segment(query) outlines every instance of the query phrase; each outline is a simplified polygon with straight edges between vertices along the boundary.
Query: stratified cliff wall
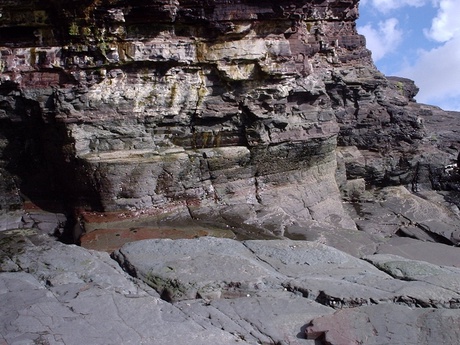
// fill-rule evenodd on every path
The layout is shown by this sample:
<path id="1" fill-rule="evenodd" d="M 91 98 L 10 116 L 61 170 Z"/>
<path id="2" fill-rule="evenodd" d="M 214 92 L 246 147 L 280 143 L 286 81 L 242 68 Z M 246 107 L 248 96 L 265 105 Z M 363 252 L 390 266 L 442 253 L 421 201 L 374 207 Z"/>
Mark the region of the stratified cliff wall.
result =
<path id="1" fill-rule="evenodd" d="M 6 209 L 21 205 L 23 197 L 44 205 L 65 204 L 68 210 L 107 211 L 171 211 L 183 218 L 211 219 L 232 225 L 244 223 L 268 234 L 283 235 L 288 227 L 317 225 L 356 230 L 355 224 L 343 208 L 341 190 L 345 196 L 355 195 L 370 185 L 431 182 L 425 175 L 416 173 L 424 131 L 421 106 L 412 101 L 417 89 L 412 82 L 402 79 L 386 79 L 374 66 L 363 36 L 357 34 L 355 24 L 358 13 L 358 0 L 292 1 L 210 0 L 206 1 L 180 0 L 18 1 L 12 0 L 2 4 L 0 22 L 0 137 L 1 207 Z M 434 110 L 426 106 L 425 114 Z"/>

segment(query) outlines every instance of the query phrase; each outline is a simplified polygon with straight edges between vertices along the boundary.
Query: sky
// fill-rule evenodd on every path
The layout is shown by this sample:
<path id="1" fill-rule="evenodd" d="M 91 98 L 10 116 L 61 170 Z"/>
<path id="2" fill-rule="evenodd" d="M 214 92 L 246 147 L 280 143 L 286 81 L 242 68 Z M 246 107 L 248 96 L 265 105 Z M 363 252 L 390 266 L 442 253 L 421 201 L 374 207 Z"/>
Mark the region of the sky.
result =
<path id="1" fill-rule="evenodd" d="M 460 0 L 360 0 L 359 5 L 360 17 L 357 22 L 358 32 L 366 37 L 367 48 L 371 50 L 374 62 L 380 71 L 386 75 L 405 77 L 414 80 L 420 90 L 415 99 L 419 102 L 438 106 L 446 110 L 455 110 L 460 111 Z"/>

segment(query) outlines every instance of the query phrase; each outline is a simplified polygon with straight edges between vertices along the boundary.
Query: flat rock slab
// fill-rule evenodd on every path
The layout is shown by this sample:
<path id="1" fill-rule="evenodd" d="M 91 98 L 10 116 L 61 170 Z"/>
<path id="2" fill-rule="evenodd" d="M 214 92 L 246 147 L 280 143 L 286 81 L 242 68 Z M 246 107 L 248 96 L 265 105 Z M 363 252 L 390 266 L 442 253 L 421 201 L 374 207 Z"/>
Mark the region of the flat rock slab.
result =
<path id="1" fill-rule="evenodd" d="M 408 296 L 417 297 L 424 293 L 426 301 L 435 301 L 446 304 L 444 307 L 453 308 L 460 308 L 460 269 L 448 266 L 445 267 L 432 264 L 427 262 L 411 260 L 394 255 L 388 254 L 378 254 L 365 257 L 365 259 L 397 279 L 405 281 L 424 283 L 428 285 L 417 294 L 408 294 Z M 432 294 L 427 300 L 427 294 Z"/>
<path id="2" fill-rule="evenodd" d="M 297 241 L 275 240 L 270 241 L 256 240 L 243 241 L 243 243 L 253 254 L 263 262 L 267 263 L 276 271 L 287 277 L 291 277 L 300 278 L 304 276 L 334 276 L 338 278 L 345 275 L 361 274 L 368 273 L 384 277 L 388 277 L 373 266 L 342 251 L 326 245 L 317 242 Z"/>
<path id="3" fill-rule="evenodd" d="M 249 291 L 260 289 L 265 289 L 265 285 L 280 285 L 281 276 L 268 265 L 259 260 L 243 243 L 228 239 L 220 239 L 208 237 L 191 240 L 150 240 L 128 243 L 112 255 L 128 272 L 141 279 L 154 288 L 167 300 L 172 301 L 200 298 L 219 298 L 223 295 L 238 293 L 245 294 Z"/>
<path id="4" fill-rule="evenodd" d="M 317 340 L 321 344 L 339 345 L 352 344 L 381 345 L 385 344 L 402 345 L 412 344 L 423 345 L 439 344 L 456 345 L 460 337 L 460 330 L 458 326 L 460 322 L 460 310 L 432 309 L 412 309 L 405 306 L 393 304 L 380 304 L 382 305 L 368 306 L 341 310 L 332 315 L 323 316 L 312 321 L 306 332 L 307 338 Z"/>
<path id="5" fill-rule="evenodd" d="M 243 297 L 228 299 L 219 299 L 205 302 L 198 300 L 194 302 L 184 301 L 174 304 L 186 314 L 192 317 L 207 329 L 210 325 L 221 328 L 244 339 L 265 344 L 294 344 L 315 345 L 314 341 L 307 340 L 304 333 L 306 321 L 324 315 L 331 315 L 335 310 L 287 291 L 259 291 Z"/>
<path id="6" fill-rule="evenodd" d="M 280 240 L 252 240 L 240 242 L 228 239 L 208 238 L 200 238 L 191 240 L 151 240 L 135 242 L 125 245 L 112 256 L 129 272 L 157 290 L 164 299 L 174 302 L 199 298 L 213 299 L 241 297 L 259 292 L 283 289 L 332 308 L 344 308 L 383 303 L 399 303 L 414 307 L 430 307 L 457 308 L 460 300 L 459 286 L 460 271 L 452 267 L 446 268 L 420 261 L 412 261 L 398 257 L 380 255 L 368 256 L 364 261 L 334 248 L 315 242 Z"/>
<path id="7" fill-rule="evenodd" d="M 370 262 L 381 270 L 386 272 L 395 278 L 406 280 L 423 280 L 428 277 L 448 274 L 457 275 L 460 273 L 460 269 L 449 267 L 443 267 L 422 261 L 411 260 L 394 255 L 388 254 L 378 254 L 367 256 L 364 259 Z"/>
<path id="8" fill-rule="evenodd" d="M 367 275 L 387 279 L 392 278 L 367 262 L 356 258 L 339 250 L 314 242 L 282 240 L 254 240 L 239 242 L 233 240 L 207 237 L 191 240 L 147 240 L 127 244 L 113 254 L 114 258 L 128 271 L 136 277 L 140 278 L 153 287 L 167 300 L 176 301 L 200 297 L 215 298 L 238 294 L 242 295 L 255 291 L 291 286 L 292 279 L 302 280 L 311 277 L 333 277 L 336 281 L 346 277 Z"/>
<path id="9" fill-rule="evenodd" d="M 22 272 L 20 273 L 0 273 L 0 333 L 5 344 L 59 344 L 63 345 L 82 344 L 197 344 L 242 344 L 246 343 L 240 338 L 215 327 L 204 328 L 172 305 L 151 296 L 145 295 L 134 298 L 97 286 L 81 286 L 72 298 L 63 302 L 41 282 L 30 274 Z"/>
<path id="10" fill-rule="evenodd" d="M 460 268 L 460 248 L 440 243 L 427 242 L 405 237 L 395 237 L 379 245 L 376 251 L 379 254 L 394 254 L 403 257 L 407 259 L 425 261 L 436 265 L 449 266 Z"/>
<path id="11" fill-rule="evenodd" d="M 203 345 L 220 344 L 279 344 L 316 345 L 321 339 L 331 344 L 434 344 L 438 338 L 448 344 L 454 344 L 453 339 L 458 339 L 459 287 L 460 270 L 390 255 L 372 255 L 363 260 L 319 243 L 287 240 L 255 240 L 240 242 L 229 239 L 206 237 L 176 240 L 164 239 L 139 241 L 126 244 L 111 255 L 53 241 L 44 235 L 30 231 L 3 233 L 3 257 L 9 260 L 0 273 L 0 343 L 19 344 L 177 344 Z"/>
<path id="12" fill-rule="evenodd" d="M 143 283 L 134 279 L 121 270 L 107 253 L 91 251 L 73 245 L 69 246 L 35 235 L 31 237 L 23 237 L 17 241 L 10 241 L 13 245 L 6 253 L 11 260 L 17 264 L 17 272 L 0 272 L 0 343 L 9 345 L 30 344 L 70 345 L 85 344 L 97 345 L 118 344 L 185 344 L 189 345 L 234 344 L 256 344 L 244 340 L 240 337 L 213 326 L 204 327 L 199 323 L 176 307 L 160 299 L 157 293 Z"/>

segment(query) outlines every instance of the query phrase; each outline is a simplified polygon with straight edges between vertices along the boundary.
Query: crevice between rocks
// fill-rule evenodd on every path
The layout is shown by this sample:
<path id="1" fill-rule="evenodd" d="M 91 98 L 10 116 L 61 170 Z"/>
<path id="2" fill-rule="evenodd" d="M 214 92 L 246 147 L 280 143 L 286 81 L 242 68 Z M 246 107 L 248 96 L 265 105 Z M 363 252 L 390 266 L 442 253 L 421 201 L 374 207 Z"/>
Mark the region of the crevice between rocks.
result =
<path id="1" fill-rule="evenodd" d="M 419 229 L 424 233 L 436 243 L 441 243 L 447 245 L 453 246 L 456 244 L 445 237 L 434 232 L 427 226 L 414 221 L 408 217 L 401 213 L 393 212 L 393 214 L 398 217 L 401 217 L 407 220 L 409 224 L 414 226 Z M 401 237 L 408 237 L 418 239 L 416 236 L 409 233 L 400 228 L 395 234 Z"/>

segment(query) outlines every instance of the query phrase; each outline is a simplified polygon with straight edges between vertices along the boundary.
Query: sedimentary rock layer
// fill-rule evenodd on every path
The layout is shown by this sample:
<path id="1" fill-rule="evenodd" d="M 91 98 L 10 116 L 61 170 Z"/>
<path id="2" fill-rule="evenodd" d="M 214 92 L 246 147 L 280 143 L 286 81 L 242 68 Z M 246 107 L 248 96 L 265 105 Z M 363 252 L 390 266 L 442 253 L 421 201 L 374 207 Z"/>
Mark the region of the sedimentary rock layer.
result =
<path id="1" fill-rule="evenodd" d="M 354 224 L 342 208 L 339 188 L 347 189 L 346 178 L 366 178 L 369 184 L 380 184 L 387 180 L 406 183 L 412 180 L 415 161 L 411 159 L 423 134 L 419 108 L 412 100 L 416 90 L 406 79 L 387 80 L 373 65 L 363 37 L 356 33 L 355 23 L 358 13 L 358 1 L 160 1 L 148 2 L 112 0 L 96 2 L 28 1 L 10 1 L 2 7 L 0 21 L 1 71 L 0 106 L 2 165 L 2 208 L 20 204 L 20 195 L 36 202 L 65 204 L 68 211 L 85 209 L 91 211 L 145 210 L 173 205 L 182 218 L 225 218 L 224 223 L 237 216 L 276 235 L 284 235 L 286 221 L 354 229 Z M 346 174 L 342 169 L 336 184 L 336 143 L 381 153 L 370 157 L 364 171 Z M 271 224 L 270 218 L 288 219 L 275 226 Z"/>
<path id="2" fill-rule="evenodd" d="M 356 33 L 358 0 L 277 1 L 227 0 L 135 0 L 65 1 L 9 0 L 0 5 L 0 343 L 13 344 L 336 344 L 457 344 L 460 297 L 459 221 L 458 114 L 414 102 L 417 87 L 408 79 L 384 76 L 374 67 L 363 37 Z M 73 243 L 81 243 L 83 248 L 50 240 L 50 234 Z"/>

